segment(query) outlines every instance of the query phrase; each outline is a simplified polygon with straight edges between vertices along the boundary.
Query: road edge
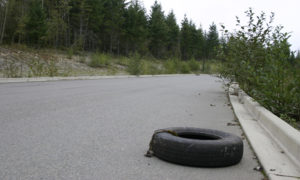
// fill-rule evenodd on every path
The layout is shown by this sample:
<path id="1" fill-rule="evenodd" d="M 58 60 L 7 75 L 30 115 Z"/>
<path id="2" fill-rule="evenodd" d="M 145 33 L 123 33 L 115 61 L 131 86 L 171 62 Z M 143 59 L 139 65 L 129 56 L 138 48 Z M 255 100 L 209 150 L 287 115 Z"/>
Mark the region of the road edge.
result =
<path id="1" fill-rule="evenodd" d="M 270 180 L 300 180 L 300 132 L 298 131 L 282 120 L 260 105 L 249 96 L 245 92 L 241 90 L 237 84 L 232 84 L 229 88 L 229 98 L 235 114 L 241 125 L 243 130 L 267 175 Z"/>
<path id="2" fill-rule="evenodd" d="M 195 74 L 164 74 L 160 75 L 142 75 L 138 76 L 132 75 L 126 75 L 108 76 L 87 76 L 61 77 L 46 77 L 28 78 L 0 78 L 0 84 L 5 83 L 13 83 L 32 82 L 43 82 L 54 81 L 73 80 L 91 80 L 108 79 L 112 79 L 131 78 L 140 78 L 159 77 L 167 77 L 186 76 L 195 76 Z"/>

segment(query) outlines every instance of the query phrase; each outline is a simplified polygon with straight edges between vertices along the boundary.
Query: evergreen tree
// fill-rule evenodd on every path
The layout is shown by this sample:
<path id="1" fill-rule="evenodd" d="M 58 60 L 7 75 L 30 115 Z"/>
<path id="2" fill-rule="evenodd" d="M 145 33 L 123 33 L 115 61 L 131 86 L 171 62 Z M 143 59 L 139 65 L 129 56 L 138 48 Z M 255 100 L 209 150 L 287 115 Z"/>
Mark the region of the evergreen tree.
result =
<path id="1" fill-rule="evenodd" d="M 181 24 L 180 42 L 181 55 L 181 59 L 186 60 L 189 58 L 189 53 L 190 55 L 189 51 L 190 35 L 189 22 L 186 16 L 185 16 Z"/>
<path id="2" fill-rule="evenodd" d="M 72 0 L 70 3 L 70 4 L 72 8 L 70 10 L 70 24 L 72 32 L 73 46 L 76 50 L 83 50 L 85 45 L 87 32 L 88 28 L 88 22 L 90 15 L 91 10 L 91 6 L 87 3 L 90 1 L 86 0 Z"/>
<path id="3" fill-rule="evenodd" d="M 221 60 L 224 61 L 223 56 L 227 55 L 228 54 L 228 50 L 227 43 L 229 42 L 227 42 L 225 37 L 223 35 L 220 39 L 220 40 L 219 44 L 220 42 L 219 51 L 220 53 L 222 53 L 217 55 L 220 56 Z"/>
<path id="4" fill-rule="evenodd" d="M 47 39 L 49 43 L 50 46 L 57 48 L 60 46 L 66 46 L 68 45 L 67 32 L 68 29 L 67 18 L 69 14 L 70 9 L 69 4 L 69 0 L 53 0 L 55 1 L 51 1 L 43 2 L 43 5 L 44 9 L 48 8 L 48 14 L 49 18 L 47 26 L 48 26 L 47 35 Z"/>
<path id="5" fill-rule="evenodd" d="M 3 42 L 3 39 L 5 34 L 6 26 L 7 19 L 9 6 L 9 1 L 0 1 L 0 21 L 1 19 L 0 24 L 0 44 L 4 43 Z"/>
<path id="6" fill-rule="evenodd" d="M 199 43 L 200 39 L 195 25 L 193 22 L 188 20 L 186 16 L 185 15 L 183 22 L 182 20 L 181 28 L 180 41 L 181 55 L 181 59 L 184 60 L 188 60 L 196 57 L 197 53 L 198 55 Z"/>
<path id="7" fill-rule="evenodd" d="M 101 38 L 101 34 L 104 34 L 104 15 L 104 1 L 94 0 L 91 0 L 87 1 L 88 5 L 90 8 L 90 13 L 88 21 L 87 38 L 87 48 L 92 50 L 96 49 L 100 49 L 102 42 Z"/>
<path id="8" fill-rule="evenodd" d="M 10 31 L 13 32 L 13 36 L 9 38 L 11 38 L 12 42 L 23 43 L 26 39 L 26 24 L 28 20 L 28 14 L 30 7 L 30 5 L 29 1 L 23 0 L 15 0 L 15 2 L 13 8 L 13 13 L 11 13 L 11 14 L 10 24 L 14 24 L 11 26 L 15 26 L 15 29 L 12 28 Z"/>
<path id="9" fill-rule="evenodd" d="M 189 24 L 190 32 L 190 41 L 189 46 L 190 50 L 189 50 L 190 52 L 188 56 L 189 57 L 188 60 L 191 59 L 197 58 L 196 57 L 197 53 L 198 53 L 200 38 L 199 38 L 197 29 L 194 23 L 190 20 Z"/>
<path id="10" fill-rule="evenodd" d="M 199 27 L 201 28 L 197 29 L 197 40 L 196 45 L 197 43 L 196 52 L 196 58 L 199 59 L 204 59 L 205 57 L 205 52 L 204 54 L 205 46 L 205 39 L 204 32 L 201 26 Z"/>
<path id="11" fill-rule="evenodd" d="M 179 57 L 180 53 L 179 44 L 179 38 L 180 30 L 178 24 L 177 24 L 175 15 L 173 11 L 171 11 L 168 15 L 166 19 L 167 31 L 167 35 L 166 39 L 168 55 L 170 57 Z"/>
<path id="12" fill-rule="evenodd" d="M 167 27 L 165 19 L 164 13 L 160 4 L 159 5 L 157 1 L 156 0 L 154 4 L 151 8 L 151 14 L 149 24 L 149 42 L 150 40 L 149 48 L 153 56 L 157 58 L 164 58 L 166 54 L 166 43 Z"/>
<path id="13" fill-rule="evenodd" d="M 213 23 L 212 23 L 209 28 L 209 31 L 207 35 L 206 44 L 206 52 L 207 58 L 211 59 L 216 57 L 217 53 L 217 49 L 219 45 L 219 38 L 216 25 Z"/>
<path id="14" fill-rule="evenodd" d="M 300 51 L 299 49 L 296 53 L 295 61 L 296 67 L 296 69 L 297 67 L 299 71 L 300 69 Z"/>
<path id="15" fill-rule="evenodd" d="M 120 53 L 121 37 L 124 32 L 123 27 L 125 19 L 124 20 L 125 9 L 126 5 L 125 0 L 103 0 L 104 2 L 104 26 L 105 32 L 103 37 L 104 41 L 104 48 L 110 52 L 111 53 L 115 53 L 119 54 Z"/>
<path id="16" fill-rule="evenodd" d="M 145 54 L 147 50 L 146 44 L 147 42 L 147 21 L 146 12 L 144 8 L 143 8 L 138 0 L 132 0 L 125 14 L 125 26 L 124 24 L 125 30 L 125 36 L 124 38 L 126 42 L 125 43 L 125 54 L 133 53 L 137 51 L 142 54 Z"/>
<path id="17" fill-rule="evenodd" d="M 28 20 L 26 23 L 26 28 L 27 42 L 32 45 L 37 45 L 39 46 L 44 45 L 45 41 L 46 33 L 47 30 L 46 15 L 42 7 L 42 5 L 41 1 L 37 0 L 33 0 L 30 5 L 29 13 L 28 16 Z"/>
<path id="18" fill-rule="evenodd" d="M 297 54 L 295 58 L 299 60 L 300 60 L 300 49 L 299 51 L 298 49 Z"/>

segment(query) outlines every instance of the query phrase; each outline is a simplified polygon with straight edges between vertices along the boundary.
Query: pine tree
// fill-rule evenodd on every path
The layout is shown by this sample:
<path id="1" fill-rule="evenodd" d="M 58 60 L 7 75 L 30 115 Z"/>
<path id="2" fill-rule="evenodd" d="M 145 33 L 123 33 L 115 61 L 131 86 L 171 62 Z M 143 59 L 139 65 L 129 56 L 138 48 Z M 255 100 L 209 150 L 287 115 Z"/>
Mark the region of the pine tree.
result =
<path id="1" fill-rule="evenodd" d="M 126 54 L 133 53 L 137 51 L 142 54 L 145 54 L 147 50 L 146 44 L 147 40 L 147 21 L 146 12 L 144 8 L 143 8 L 138 0 L 132 0 L 128 8 L 125 13 L 125 22 L 124 26 L 126 31 L 124 35 L 125 35 L 124 40 L 125 38 L 125 52 Z"/>
<path id="2" fill-rule="evenodd" d="M 9 5 L 9 1 L 1 1 L 0 6 L 1 11 L 0 16 L 0 17 L 3 16 L 3 18 L 1 18 L 0 29 L 0 44 L 4 43 L 3 42 L 3 40 L 6 28 L 7 17 L 8 13 Z M 3 12 L 5 13 L 2 13 Z"/>
<path id="3" fill-rule="evenodd" d="M 187 60 L 189 55 L 189 49 L 190 37 L 189 26 L 189 22 L 186 16 L 186 14 L 184 18 L 182 21 L 181 25 L 180 42 L 181 58 L 183 60 Z"/>
<path id="4" fill-rule="evenodd" d="M 28 20 L 28 15 L 30 7 L 30 1 L 26 0 L 13 0 L 12 10 L 10 11 L 9 20 L 10 27 L 9 29 L 10 35 L 9 35 L 12 43 L 24 43 L 24 42 L 26 39 L 26 24 Z"/>
<path id="5" fill-rule="evenodd" d="M 189 45 L 190 51 L 188 56 L 189 58 L 187 59 L 192 59 L 196 58 L 198 52 L 199 44 L 199 38 L 197 29 L 194 23 L 190 20 L 189 24 L 190 32 L 190 41 Z"/>
<path id="6" fill-rule="evenodd" d="M 210 59 L 215 58 L 217 54 L 217 49 L 219 45 L 219 38 L 216 25 L 213 23 L 212 23 L 209 28 L 209 31 L 207 35 L 206 46 L 207 57 Z"/>
<path id="7" fill-rule="evenodd" d="M 13 42 L 15 33 L 17 26 L 17 21 L 20 17 L 19 8 L 20 10 L 20 5 L 19 1 L 21 0 L 0 0 L 0 44 L 5 43 L 9 43 Z"/>
<path id="8" fill-rule="evenodd" d="M 197 41 L 196 54 L 196 58 L 199 59 L 204 59 L 205 57 L 205 52 L 204 54 L 205 46 L 205 39 L 204 32 L 201 26 L 199 26 L 201 27 L 197 29 Z"/>
<path id="9" fill-rule="evenodd" d="M 180 30 L 178 24 L 177 24 L 175 15 L 173 11 L 171 11 L 168 15 L 166 19 L 167 31 L 167 35 L 166 39 L 168 55 L 170 57 L 179 57 L 180 53 L 179 44 L 179 36 Z"/>
<path id="10" fill-rule="evenodd" d="M 52 47 L 67 46 L 67 40 L 66 36 L 68 28 L 67 19 L 67 18 L 69 14 L 70 8 L 68 4 L 70 0 L 55 0 L 53 1 L 43 2 L 43 7 L 48 9 L 49 19 L 48 21 L 47 38 L 48 41 Z"/>
<path id="11" fill-rule="evenodd" d="M 37 0 L 33 0 L 30 5 L 30 7 L 28 15 L 28 20 L 26 23 L 26 29 L 27 41 L 29 44 L 34 45 L 43 46 L 45 42 L 46 32 L 47 30 L 46 15 L 42 7 L 42 5 L 41 1 Z"/>
<path id="12" fill-rule="evenodd" d="M 180 40 L 181 58 L 183 60 L 188 60 L 194 58 L 195 58 L 198 53 L 199 39 L 197 30 L 195 25 L 191 20 L 190 22 L 186 16 L 185 16 L 182 22 L 181 27 Z"/>
<path id="13" fill-rule="evenodd" d="M 149 39 L 150 43 L 149 44 L 149 48 L 153 56 L 157 58 L 164 58 L 166 54 L 166 43 L 167 27 L 165 19 L 164 13 L 160 4 L 159 5 L 157 1 L 156 0 L 154 4 L 151 8 L 151 14 L 149 24 Z"/>
<path id="14" fill-rule="evenodd" d="M 88 29 L 88 22 L 91 10 L 91 8 L 88 3 L 90 1 L 86 0 L 72 0 L 70 4 L 72 8 L 70 10 L 70 23 L 72 32 L 73 40 L 73 44 L 72 46 L 77 50 L 84 50 L 85 45 L 86 41 L 86 37 Z"/>
<path id="15" fill-rule="evenodd" d="M 105 49 L 109 51 L 111 53 L 115 53 L 120 54 L 121 41 L 121 37 L 124 32 L 123 27 L 125 19 L 124 18 L 125 9 L 126 5 L 125 0 L 103 0 L 104 2 L 104 26 L 105 32 L 103 37 L 105 45 Z"/>
<path id="16" fill-rule="evenodd" d="M 87 48 L 92 50 L 97 49 L 102 49 L 100 48 L 102 40 L 101 39 L 101 34 L 104 34 L 103 25 L 104 27 L 104 1 L 94 0 L 91 0 L 87 1 L 88 5 L 91 9 L 88 21 L 87 44 Z"/>

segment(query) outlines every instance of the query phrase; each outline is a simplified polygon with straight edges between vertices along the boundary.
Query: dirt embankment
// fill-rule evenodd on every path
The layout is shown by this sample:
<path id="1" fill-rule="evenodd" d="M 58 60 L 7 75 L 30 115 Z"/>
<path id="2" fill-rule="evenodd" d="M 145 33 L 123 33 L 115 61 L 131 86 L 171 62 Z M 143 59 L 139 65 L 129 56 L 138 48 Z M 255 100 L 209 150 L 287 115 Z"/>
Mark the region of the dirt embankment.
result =
<path id="1" fill-rule="evenodd" d="M 49 50 L 38 50 L 17 48 L 5 47 L 0 47 L 0 78 L 6 77 L 10 78 L 23 77 L 30 77 L 53 76 L 73 76 L 96 75 L 105 75 L 122 74 L 126 73 L 121 69 L 123 68 L 113 70 L 105 68 L 93 68 L 87 65 L 90 60 L 90 54 L 80 55 L 75 55 L 69 54 L 63 51 Z"/>

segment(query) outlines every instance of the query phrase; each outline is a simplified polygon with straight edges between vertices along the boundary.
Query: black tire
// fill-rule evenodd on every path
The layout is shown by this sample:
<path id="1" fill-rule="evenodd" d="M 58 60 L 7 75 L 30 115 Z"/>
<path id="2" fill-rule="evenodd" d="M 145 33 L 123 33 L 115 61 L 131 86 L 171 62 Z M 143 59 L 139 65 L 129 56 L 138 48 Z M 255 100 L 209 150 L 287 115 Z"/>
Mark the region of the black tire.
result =
<path id="1" fill-rule="evenodd" d="M 155 156 L 163 160 L 178 164 L 191 166 L 202 167 L 222 167 L 234 165 L 240 162 L 242 158 L 243 154 L 243 142 L 241 138 L 235 135 L 228 133 L 220 131 L 207 129 L 193 128 L 169 128 L 157 133 L 153 134 L 152 145 L 152 150 Z"/>

